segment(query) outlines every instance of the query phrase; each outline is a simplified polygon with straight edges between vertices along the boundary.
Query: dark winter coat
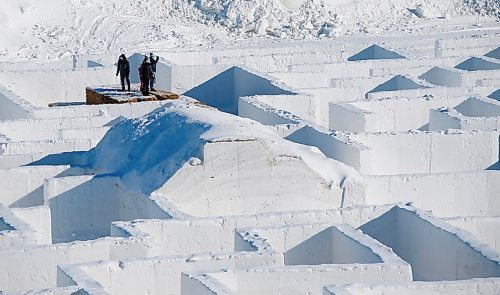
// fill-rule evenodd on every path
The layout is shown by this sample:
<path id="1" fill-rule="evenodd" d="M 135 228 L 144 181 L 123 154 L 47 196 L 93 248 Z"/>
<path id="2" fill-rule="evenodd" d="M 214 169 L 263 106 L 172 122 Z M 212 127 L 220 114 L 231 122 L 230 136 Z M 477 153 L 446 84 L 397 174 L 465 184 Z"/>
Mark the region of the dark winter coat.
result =
<path id="1" fill-rule="evenodd" d="M 117 65 L 117 74 L 119 73 L 124 76 L 128 76 L 130 73 L 130 66 L 129 61 L 125 58 L 123 59 L 119 59 Z"/>
<path id="2" fill-rule="evenodd" d="M 142 63 L 140 67 L 139 66 L 139 71 L 140 79 L 143 80 L 148 80 L 152 78 L 153 76 L 153 72 L 152 67 L 150 63 Z"/>
<path id="3" fill-rule="evenodd" d="M 159 58 L 160 57 L 156 56 L 156 59 L 151 56 L 149 57 L 149 61 L 150 61 L 153 73 L 156 73 L 156 66 L 159 60 Z"/>

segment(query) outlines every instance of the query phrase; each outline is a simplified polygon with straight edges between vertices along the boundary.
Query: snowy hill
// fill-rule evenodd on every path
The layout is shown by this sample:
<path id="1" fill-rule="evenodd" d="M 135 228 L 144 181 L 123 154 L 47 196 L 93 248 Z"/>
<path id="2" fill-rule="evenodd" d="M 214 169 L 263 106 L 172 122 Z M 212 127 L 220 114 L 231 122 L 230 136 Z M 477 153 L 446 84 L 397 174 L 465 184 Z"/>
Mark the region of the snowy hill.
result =
<path id="1" fill-rule="evenodd" d="M 123 178 L 128 187 L 149 195 L 159 188 L 187 162 L 191 166 L 203 165 L 203 159 L 207 158 L 203 150 L 211 150 L 204 146 L 209 143 L 249 142 L 259 140 L 266 142 L 266 151 L 274 153 L 276 158 L 301 159 L 305 165 L 331 186 L 327 191 L 337 186 L 342 190 L 342 184 L 347 178 L 350 182 L 359 180 L 359 175 L 355 170 L 341 163 L 326 158 L 316 149 L 312 149 L 299 145 L 293 145 L 281 138 L 264 126 L 253 121 L 236 117 L 220 112 L 215 112 L 213 108 L 197 107 L 191 102 L 186 102 L 182 100 L 165 109 L 161 108 L 140 119 L 128 120 L 118 123 L 86 157 L 88 165 L 96 171 L 112 173 Z M 255 175 L 254 180 L 261 184 L 270 180 L 260 179 Z M 289 178 L 292 183 L 301 183 L 300 179 Z M 259 152 L 255 149 L 250 152 L 253 157 Z M 214 175 L 221 174 L 221 170 L 215 170 Z M 295 172 L 291 175 L 303 175 L 304 173 Z M 243 158 L 245 154 L 241 151 L 239 157 Z M 298 164 L 297 171 L 301 171 L 302 167 Z M 231 153 L 227 150 L 220 153 Z M 219 158 L 217 163 L 224 162 Z"/>

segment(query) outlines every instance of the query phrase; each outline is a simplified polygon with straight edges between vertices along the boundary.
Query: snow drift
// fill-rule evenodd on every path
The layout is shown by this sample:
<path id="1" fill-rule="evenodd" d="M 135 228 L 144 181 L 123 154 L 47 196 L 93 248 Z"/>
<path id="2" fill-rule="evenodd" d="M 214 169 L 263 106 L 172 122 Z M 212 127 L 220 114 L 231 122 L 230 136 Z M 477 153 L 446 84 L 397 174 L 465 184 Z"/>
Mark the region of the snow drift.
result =
<path id="1" fill-rule="evenodd" d="M 300 159 L 317 175 L 322 178 L 326 186 L 341 188 L 348 182 L 360 182 L 360 176 L 354 169 L 334 160 L 328 159 L 318 151 L 302 145 L 292 143 L 281 138 L 266 127 L 256 122 L 217 111 L 211 108 L 195 106 L 193 103 L 175 102 L 173 106 L 159 109 L 139 119 L 125 120 L 114 126 L 97 146 L 86 155 L 86 160 L 96 173 L 110 173 L 121 177 L 127 188 L 146 194 L 150 194 L 161 187 L 186 163 L 193 166 L 202 165 L 204 160 L 204 150 L 208 143 L 227 142 L 239 142 L 260 140 L 266 143 L 266 148 L 279 157 L 295 159 Z M 250 178 L 262 177 L 255 175 Z"/>

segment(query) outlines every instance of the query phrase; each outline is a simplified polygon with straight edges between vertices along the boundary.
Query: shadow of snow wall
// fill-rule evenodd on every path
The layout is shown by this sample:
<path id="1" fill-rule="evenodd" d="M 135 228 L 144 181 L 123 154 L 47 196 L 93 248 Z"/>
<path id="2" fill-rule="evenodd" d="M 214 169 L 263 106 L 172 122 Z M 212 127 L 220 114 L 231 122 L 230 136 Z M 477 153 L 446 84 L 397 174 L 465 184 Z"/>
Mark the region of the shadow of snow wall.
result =
<path id="1" fill-rule="evenodd" d="M 183 94 L 196 99 L 208 105 L 216 108 L 221 111 L 236 115 L 238 114 L 238 99 L 244 96 L 267 95 L 292 95 L 296 93 L 281 88 L 273 84 L 272 81 L 247 71 L 238 67 L 232 67 L 219 74 L 205 82 L 189 90 Z"/>
<path id="2" fill-rule="evenodd" d="M 201 157 L 201 151 L 206 141 L 200 136 L 212 126 L 207 124 L 190 120 L 183 114 L 158 110 L 142 118 L 122 121 L 109 130 L 100 143 L 85 156 L 86 164 L 98 172 L 110 173 L 120 177 L 127 188 L 147 195 L 159 188 L 180 168 L 192 157 Z"/>

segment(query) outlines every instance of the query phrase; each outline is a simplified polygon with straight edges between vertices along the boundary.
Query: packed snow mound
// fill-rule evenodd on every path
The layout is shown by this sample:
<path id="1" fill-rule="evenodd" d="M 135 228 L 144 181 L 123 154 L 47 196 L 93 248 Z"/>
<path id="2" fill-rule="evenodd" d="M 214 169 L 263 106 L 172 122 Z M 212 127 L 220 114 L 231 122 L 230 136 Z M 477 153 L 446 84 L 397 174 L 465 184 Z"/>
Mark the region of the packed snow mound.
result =
<path id="1" fill-rule="evenodd" d="M 431 6 L 419 4 L 420 5 L 417 5 L 415 9 L 415 13 L 418 17 L 425 18 L 430 18 L 434 17 L 439 16 L 439 12 L 436 10 Z"/>
<path id="2" fill-rule="evenodd" d="M 304 163 L 333 186 L 342 186 L 346 180 L 353 181 L 360 181 L 359 173 L 352 168 L 334 160 L 326 158 L 323 154 L 316 149 L 286 141 L 260 123 L 217 111 L 211 108 L 197 106 L 191 103 L 177 102 L 174 107 L 163 107 L 141 118 L 136 119 L 124 120 L 112 127 L 98 145 L 86 154 L 85 159 L 88 166 L 93 169 L 95 173 L 110 173 L 121 177 L 128 188 L 132 190 L 148 194 L 159 188 L 180 168 L 189 161 L 203 161 L 203 146 L 209 142 L 220 142 L 254 140 L 258 139 L 268 142 L 270 147 L 278 154 L 301 158 Z"/>
<path id="3" fill-rule="evenodd" d="M 209 26 L 216 25 L 220 25 L 226 28 L 229 32 L 237 34 L 265 35 L 267 34 L 282 37 L 286 36 L 295 37 L 303 37 L 311 34 L 316 35 L 324 24 L 334 24 L 337 20 L 337 16 L 334 11 L 335 5 L 328 5 L 323 0 L 291 1 L 267 0 L 244 0 L 222 1 L 203 0 L 198 2 L 192 2 L 191 7 L 186 8 L 184 0 L 173 0 L 172 2 L 174 9 L 171 14 L 181 17 L 190 17 L 195 16 L 194 20 L 200 21 Z"/>

